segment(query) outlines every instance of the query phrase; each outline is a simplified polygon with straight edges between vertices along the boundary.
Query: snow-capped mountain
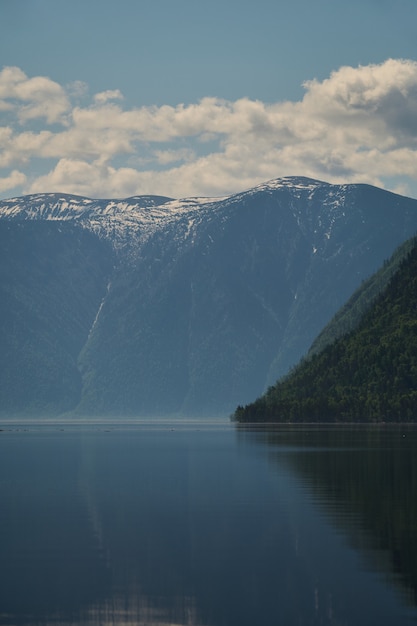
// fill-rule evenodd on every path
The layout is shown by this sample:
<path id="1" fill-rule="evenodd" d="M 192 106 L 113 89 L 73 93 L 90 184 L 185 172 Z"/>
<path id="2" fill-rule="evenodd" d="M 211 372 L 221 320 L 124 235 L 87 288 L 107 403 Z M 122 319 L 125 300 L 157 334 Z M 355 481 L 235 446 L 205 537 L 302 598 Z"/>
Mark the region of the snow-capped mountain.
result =
<path id="1" fill-rule="evenodd" d="M 218 210 L 243 204 L 259 195 L 272 196 L 278 191 L 291 193 L 292 200 L 289 205 L 302 228 L 305 219 L 308 215 L 308 207 L 318 201 L 321 205 L 321 211 L 316 224 L 309 223 L 319 237 L 324 226 L 328 239 L 335 221 L 344 216 L 343 209 L 348 191 L 356 187 L 351 185 L 334 185 L 302 177 L 281 177 L 261 184 L 247 191 L 223 198 L 207 198 L 193 197 L 178 200 L 162 196 L 145 195 L 116 200 L 94 199 L 67 194 L 52 193 L 34 194 L 0 201 L 0 219 L 17 220 L 38 220 L 75 221 L 84 227 L 109 240 L 116 249 L 122 246 L 134 247 L 142 243 L 157 230 L 180 221 L 188 221 L 189 229 L 194 225 L 195 220 L 208 214 L 209 219 Z"/>
<path id="2" fill-rule="evenodd" d="M 121 200 L 95 200 L 62 194 L 40 194 L 0 201 L 0 393 L 5 411 L 31 412 L 75 410 L 82 414 L 141 415 L 192 414 L 223 415 L 254 399 L 304 355 L 318 333 L 365 278 L 378 269 L 399 244 L 417 232 L 417 202 L 367 185 L 335 185 L 300 177 L 278 178 L 225 198 L 192 198 L 177 200 L 159 196 L 138 196 Z"/>
<path id="3" fill-rule="evenodd" d="M 209 198 L 193 198 L 182 200 L 176 200 L 161 196 L 136 196 L 119 200 L 91 199 L 68 194 L 60 194 L 36 194 L 0 201 L 0 218 L 12 220 L 39 220 L 74 221 L 102 237 L 107 238 L 116 249 L 127 245 L 131 248 L 141 243 L 163 224 L 170 223 L 186 215 L 193 215 L 207 205 L 211 205 L 216 201 Z"/>

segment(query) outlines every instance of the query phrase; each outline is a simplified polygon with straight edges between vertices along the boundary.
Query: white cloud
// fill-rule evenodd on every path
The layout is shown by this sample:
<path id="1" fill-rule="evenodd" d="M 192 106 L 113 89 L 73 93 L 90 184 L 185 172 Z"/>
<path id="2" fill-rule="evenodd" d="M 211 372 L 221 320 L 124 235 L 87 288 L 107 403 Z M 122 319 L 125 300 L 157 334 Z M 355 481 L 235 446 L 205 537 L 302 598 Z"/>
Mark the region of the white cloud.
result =
<path id="1" fill-rule="evenodd" d="M 106 90 L 106 91 L 95 94 L 94 99 L 95 102 L 99 104 L 103 104 L 111 100 L 123 100 L 123 94 L 118 89 L 116 90 Z"/>
<path id="2" fill-rule="evenodd" d="M 16 108 L 18 118 L 22 123 L 37 118 L 45 118 L 48 124 L 64 121 L 63 115 L 69 110 L 70 103 L 65 91 L 59 84 L 46 77 L 41 76 L 30 78 L 20 69 L 16 67 L 6 67 L 0 73 L 0 99 L 10 108 L 13 104 Z"/>
<path id="3" fill-rule="evenodd" d="M 409 177 L 411 184 L 417 181 L 417 62 L 391 59 L 378 65 L 340 68 L 323 81 L 306 81 L 304 98 L 297 102 L 280 102 L 269 104 L 244 98 L 232 102 L 214 98 L 204 98 L 197 103 L 124 109 L 121 104 L 123 97 L 119 90 L 106 90 L 95 95 L 90 106 L 70 105 L 71 98 L 88 92 L 84 84 L 66 90 L 46 77 L 29 78 L 18 68 L 5 68 L 0 74 L 0 106 L 8 107 L 8 124 L 0 129 L 0 167 L 9 168 L 45 159 L 50 171 L 27 182 L 26 192 L 59 190 L 94 196 L 119 197 L 143 193 L 163 194 L 176 197 L 190 195 L 220 195 L 239 190 L 275 176 L 300 174 L 334 182 L 366 182 L 383 186 L 385 180 L 391 179 Z M 59 121 L 66 124 L 61 131 L 51 127 L 35 131 L 31 122 L 36 117 L 51 124 Z"/>
<path id="4" fill-rule="evenodd" d="M 9 175 L 3 178 L 0 177 L 0 192 L 6 192 L 19 186 L 25 184 L 26 178 L 25 174 L 14 169 Z"/>

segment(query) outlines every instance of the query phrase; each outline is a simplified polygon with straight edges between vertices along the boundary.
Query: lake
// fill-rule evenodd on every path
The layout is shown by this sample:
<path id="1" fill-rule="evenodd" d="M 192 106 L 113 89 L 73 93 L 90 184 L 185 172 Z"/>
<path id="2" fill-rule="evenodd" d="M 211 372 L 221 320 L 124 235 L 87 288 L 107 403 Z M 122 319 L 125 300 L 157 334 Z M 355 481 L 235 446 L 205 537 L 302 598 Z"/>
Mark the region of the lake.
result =
<path id="1" fill-rule="evenodd" d="M 242 427 L 223 422 L 131 422 L 109 423 L 2 423 L 0 438 L 0 625 L 24 625 L 265 626 L 278 625 L 399 626 L 417 621 L 417 430 L 408 426 L 351 427 Z"/>

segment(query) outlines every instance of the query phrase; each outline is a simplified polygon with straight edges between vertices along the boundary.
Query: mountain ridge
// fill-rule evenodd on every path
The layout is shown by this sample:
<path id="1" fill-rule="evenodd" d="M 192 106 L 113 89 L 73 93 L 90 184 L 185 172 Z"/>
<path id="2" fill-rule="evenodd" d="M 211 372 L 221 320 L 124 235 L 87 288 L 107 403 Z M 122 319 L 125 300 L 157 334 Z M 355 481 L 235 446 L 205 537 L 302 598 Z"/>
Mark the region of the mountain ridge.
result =
<path id="1" fill-rule="evenodd" d="M 50 320 L 48 342 L 60 346 L 61 340 L 55 318 L 46 312 L 48 301 L 55 302 L 57 285 L 47 280 L 53 270 L 51 258 L 42 253 L 42 240 L 50 241 L 52 224 L 56 224 L 53 237 L 72 237 L 73 250 L 81 249 L 96 273 L 99 286 L 94 301 L 78 299 L 86 275 L 79 263 L 72 284 L 67 282 L 73 256 L 68 239 L 61 259 L 56 249 L 56 263 L 62 273 L 61 280 L 88 314 L 83 321 L 84 342 L 75 362 L 80 382 L 79 395 L 71 409 L 83 414 L 118 415 L 227 415 L 238 405 L 252 400 L 300 360 L 320 331 L 366 277 L 377 270 L 398 245 L 417 232 L 417 201 L 366 185 L 336 185 L 302 177 L 277 178 L 226 198 L 188 198 L 177 200 L 159 196 L 137 196 L 120 200 L 95 200 L 63 194 L 40 194 L 0 202 L 0 224 L 10 224 L 17 246 L 2 251 L 0 288 L 7 288 L 7 304 L 14 310 L 17 299 L 25 292 L 25 302 L 38 302 L 37 291 L 44 293 L 45 313 Z M 37 337 L 36 317 L 27 305 L 20 317 L 13 325 L 5 310 L 6 331 L 13 340 L 6 340 L 0 379 L 19 378 L 16 354 L 25 359 L 25 345 L 35 369 Z M 96 248 L 97 259 L 89 258 L 86 251 L 93 240 L 81 236 L 86 231 L 106 245 Z M 22 275 L 15 272 L 14 267 L 26 267 L 27 280 L 22 288 Z M 27 262 L 33 246 L 37 246 L 34 260 Z M 7 358 L 14 368 L 7 369 Z M 14 406 L 10 396 L 7 407 Z"/>

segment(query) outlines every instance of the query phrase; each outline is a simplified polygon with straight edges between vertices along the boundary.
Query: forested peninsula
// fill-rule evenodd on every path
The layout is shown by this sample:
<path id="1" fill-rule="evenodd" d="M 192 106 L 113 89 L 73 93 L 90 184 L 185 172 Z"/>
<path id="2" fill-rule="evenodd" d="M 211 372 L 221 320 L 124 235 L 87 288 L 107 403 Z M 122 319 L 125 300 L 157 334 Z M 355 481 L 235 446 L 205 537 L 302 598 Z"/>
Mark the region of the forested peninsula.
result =
<path id="1" fill-rule="evenodd" d="M 417 422 L 417 239 L 413 238 L 407 245 L 406 252 L 398 263 L 398 255 L 394 258 L 395 270 L 381 293 L 377 295 L 354 329 L 340 336 L 320 350 L 309 355 L 285 377 L 281 379 L 253 403 L 238 407 L 231 419 L 239 422 Z M 354 300 L 359 301 L 360 297 L 356 295 Z"/>

